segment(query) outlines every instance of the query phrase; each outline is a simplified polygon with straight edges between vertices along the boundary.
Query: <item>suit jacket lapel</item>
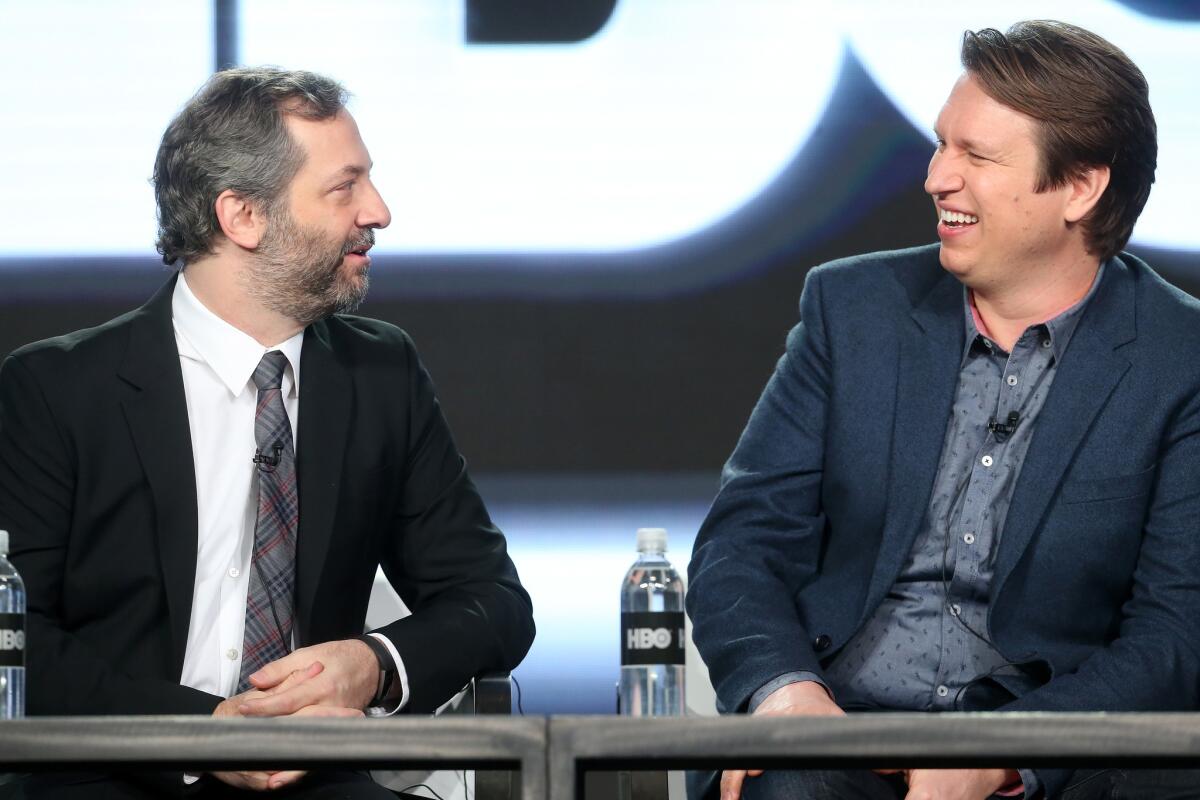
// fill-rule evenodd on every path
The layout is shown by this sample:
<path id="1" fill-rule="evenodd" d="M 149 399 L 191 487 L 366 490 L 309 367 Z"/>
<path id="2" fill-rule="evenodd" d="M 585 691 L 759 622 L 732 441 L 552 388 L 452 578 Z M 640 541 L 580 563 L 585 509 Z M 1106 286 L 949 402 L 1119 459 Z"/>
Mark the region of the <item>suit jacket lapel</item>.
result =
<path id="1" fill-rule="evenodd" d="M 196 486 L 186 400 L 171 316 L 171 299 L 177 278 L 172 278 L 131 320 L 129 346 L 118 373 L 128 386 L 121 403 L 155 506 L 159 556 L 172 640 L 173 669 L 181 671 L 186 647 L 195 574 L 198 532 Z"/>
<path id="2" fill-rule="evenodd" d="M 894 583 L 925 516 L 954 399 L 964 343 L 963 286 L 948 273 L 943 273 L 898 332 L 900 341 L 890 481 L 888 487 L 887 520 L 864 614 L 874 608 Z"/>
<path id="3" fill-rule="evenodd" d="M 1036 427 L 1023 463 L 999 544 L 991 594 L 993 600 L 1028 545 L 1094 420 L 1130 366 L 1129 360 L 1113 350 L 1136 338 L 1133 282 L 1124 264 L 1115 258 L 1107 264 L 1101 285 L 1090 301 L 1057 370 L 1050 391 L 1036 421 Z"/>
<path id="4" fill-rule="evenodd" d="M 348 371 L 338 360 L 332 346 L 328 324 L 324 321 L 312 324 L 305 335 L 301 358 L 297 464 L 299 500 L 296 601 L 298 632 L 297 641 L 301 646 L 311 643 L 311 629 L 317 589 L 332 536 L 341 481 L 344 477 L 343 462 L 353 398 L 353 387 Z"/>

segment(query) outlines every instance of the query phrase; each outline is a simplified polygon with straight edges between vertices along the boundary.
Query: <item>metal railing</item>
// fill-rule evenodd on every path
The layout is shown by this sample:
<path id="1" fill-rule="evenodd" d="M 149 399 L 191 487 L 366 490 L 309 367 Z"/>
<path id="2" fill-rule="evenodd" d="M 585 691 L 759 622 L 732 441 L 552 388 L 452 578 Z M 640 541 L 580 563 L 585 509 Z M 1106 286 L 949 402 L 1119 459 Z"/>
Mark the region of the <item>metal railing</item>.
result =
<path id="1" fill-rule="evenodd" d="M 295 719 L 234 720 L 190 717 L 108 717 L 40 718 L 0 723 L 0 770 L 25 772 L 55 768 L 189 770 L 248 768 L 446 767 L 520 770 L 522 798 L 561 800 L 579 797 L 587 770 L 643 769 L 648 770 L 737 767 L 794 768 L 965 766 L 1129 766 L 1200 767 L 1200 713 L 1074 714 L 929 714 L 881 713 L 832 718 L 762 718 L 746 717 L 647 719 L 608 717 L 539 717 L 391 718 L 383 720 Z"/>
<path id="2" fill-rule="evenodd" d="M 1142 713 L 1130 714 L 952 713 L 941 714 L 879 713 L 841 717 L 775 718 L 738 717 L 634 720 L 614 717 L 555 717 L 549 723 L 548 783 L 551 800 L 581 797 L 584 772 L 593 769 L 783 768 L 900 768 L 970 766 L 1037 767 L 1135 766 L 1200 767 L 1200 713 Z"/>
<path id="3" fill-rule="evenodd" d="M 336 768 L 468 768 L 520 771 L 521 798 L 538 800 L 546 797 L 546 718 L 491 716 L 431 718 L 398 717 L 376 720 L 350 719 L 233 719 L 187 716 L 94 717 L 31 718 L 0 723 L 0 771 L 31 772 L 67 766 L 87 770 L 172 770 Z"/>

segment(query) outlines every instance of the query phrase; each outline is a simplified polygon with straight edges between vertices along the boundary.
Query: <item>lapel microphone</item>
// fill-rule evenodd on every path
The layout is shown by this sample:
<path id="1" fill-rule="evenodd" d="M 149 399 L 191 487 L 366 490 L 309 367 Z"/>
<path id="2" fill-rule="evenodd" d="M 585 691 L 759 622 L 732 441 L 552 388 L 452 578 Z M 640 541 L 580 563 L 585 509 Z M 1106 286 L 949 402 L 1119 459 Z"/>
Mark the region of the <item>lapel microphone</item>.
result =
<path id="1" fill-rule="evenodd" d="M 988 428 L 994 436 L 997 443 L 1003 443 L 1016 429 L 1020 421 L 1019 413 L 1016 411 L 1012 411 L 1008 414 L 1006 422 L 998 422 L 993 416 L 988 423 Z"/>
<path id="2" fill-rule="evenodd" d="M 263 472 L 273 472 L 280 462 L 283 448 L 280 444 L 273 445 L 273 455 L 264 454 L 260 448 L 256 448 L 255 454 L 252 458 L 253 463 Z"/>

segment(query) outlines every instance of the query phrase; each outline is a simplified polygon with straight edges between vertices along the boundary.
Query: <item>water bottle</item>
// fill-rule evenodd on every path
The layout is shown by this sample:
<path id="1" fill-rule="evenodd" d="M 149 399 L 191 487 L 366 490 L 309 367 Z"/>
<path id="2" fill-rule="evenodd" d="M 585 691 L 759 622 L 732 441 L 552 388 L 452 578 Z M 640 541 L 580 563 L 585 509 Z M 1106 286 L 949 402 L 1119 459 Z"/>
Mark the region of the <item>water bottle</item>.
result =
<path id="1" fill-rule="evenodd" d="M 621 673 L 618 696 L 619 714 L 631 716 L 678 716 L 685 712 L 685 650 L 684 589 L 679 575 L 666 558 L 667 532 L 660 528 L 644 528 L 637 531 L 638 557 L 625 576 L 621 592 Z"/>
<path id="2" fill-rule="evenodd" d="M 25 625 L 26 597 L 23 582 L 16 570 L 8 559 L 8 532 L 0 529 L 0 720 L 24 717 L 25 685 Z"/>

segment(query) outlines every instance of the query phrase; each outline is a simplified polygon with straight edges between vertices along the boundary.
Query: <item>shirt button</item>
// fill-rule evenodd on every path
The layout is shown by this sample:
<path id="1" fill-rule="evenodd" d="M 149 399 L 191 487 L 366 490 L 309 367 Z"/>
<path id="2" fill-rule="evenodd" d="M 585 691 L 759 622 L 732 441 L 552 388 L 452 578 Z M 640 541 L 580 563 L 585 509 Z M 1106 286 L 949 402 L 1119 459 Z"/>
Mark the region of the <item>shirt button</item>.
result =
<path id="1" fill-rule="evenodd" d="M 1015 386 L 1018 382 L 1018 377 L 1015 375 L 1010 375 L 1006 377 L 1006 382 L 1010 387 Z"/>
<path id="2" fill-rule="evenodd" d="M 961 606 L 958 604 L 952 604 L 950 607 L 950 611 L 952 615 L 958 617 L 961 613 Z"/>
<path id="3" fill-rule="evenodd" d="M 1041 346 L 1044 348 L 1049 348 L 1051 345 L 1051 340 L 1048 338 L 1041 340 Z"/>
<path id="4" fill-rule="evenodd" d="M 976 538 L 974 534 L 970 532 L 968 532 L 963 535 L 963 541 L 969 545 L 974 543 Z"/>
<path id="5" fill-rule="evenodd" d="M 994 461 L 993 457 L 990 455 L 984 455 L 981 459 L 982 466 L 989 467 L 993 465 Z"/>
<path id="6" fill-rule="evenodd" d="M 238 656 L 238 650 L 235 648 L 231 648 L 226 651 L 226 657 L 232 661 L 237 660 Z"/>
<path id="7" fill-rule="evenodd" d="M 944 685 L 940 685 L 936 687 L 936 692 L 939 697 L 946 697 L 949 693 L 949 689 Z"/>
<path id="8" fill-rule="evenodd" d="M 228 572 L 229 577 L 236 579 L 240 576 L 240 569 L 236 567 L 231 567 Z"/>

